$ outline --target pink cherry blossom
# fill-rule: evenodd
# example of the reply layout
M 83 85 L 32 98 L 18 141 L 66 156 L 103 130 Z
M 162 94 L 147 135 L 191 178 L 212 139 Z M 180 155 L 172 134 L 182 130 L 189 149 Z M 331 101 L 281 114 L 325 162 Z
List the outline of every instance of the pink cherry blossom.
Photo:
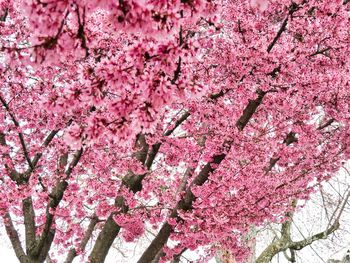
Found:
M 103 262 L 114 241 L 120 236 L 123 241 L 136 243 L 150 227 L 157 237 L 144 252 L 139 262 L 150 262 L 162 251 L 162 261 L 170 260 L 184 249 L 205 248 L 204 263 L 219 250 L 226 249 L 232 252 L 237 262 L 243 262 L 249 254 L 245 237 L 252 225 L 260 226 L 265 222 L 282 222 L 294 199 L 307 199 L 319 184 L 330 179 L 350 156 L 349 112 L 350 54 L 349 16 L 350 5 L 342 1 L 238 0 L 227 1 L 187 0 L 122 0 L 69 0 L 37 1 L 8 0 L 0 2 L 0 216 L 20 262 L 42 262 L 48 254 L 54 260 L 70 262 L 77 256 L 81 262 Z

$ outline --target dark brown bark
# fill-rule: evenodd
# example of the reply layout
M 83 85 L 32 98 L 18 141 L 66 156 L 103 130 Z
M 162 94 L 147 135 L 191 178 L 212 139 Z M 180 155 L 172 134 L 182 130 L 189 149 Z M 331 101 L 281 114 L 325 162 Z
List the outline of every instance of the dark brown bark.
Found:
M 22 247 L 17 231 L 14 226 L 11 218 L 9 214 L 8 213 L 4 215 L 4 223 L 6 231 L 11 243 L 17 257 L 20 262 L 21 263 L 27 263 L 27 260 L 26 255 Z
M 28 254 L 32 246 L 35 244 L 36 236 L 35 215 L 33 207 L 32 199 L 33 198 L 29 197 L 22 201 L 22 207 L 24 218 L 25 233 L 26 253 Z
M 261 90 L 258 90 L 257 93 L 258 93 L 258 97 L 257 98 L 253 100 L 249 100 L 249 102 L 245 109 L 244 109 L 243 113 L 240 117 L 236 123 L 236 127 L 241 131 L 243 130 L 253 115 L 256 111 L 258 107 L 262 102 L 263 99 L 266 94 L 267 93 Z
M 158 253 L 163 247 L 167 241 L 172 231 L 172 227 L 166 222 L 165 222 L 156 236 L 148 247 L 144 252 L 140 259 L 139 258 L 138 263 L 147 263 L 152 262 Z
M 100 263 L 104 262 L 105 259 L 111 246 L 112 245 L 115 238 L 118 234 L 120 230 L 120 226 L 116 224 L 113 218 L 113 215 L 110 215 L 107 220 L 102 229 L 102 230 L 98 236 L 92 251 L 89 257 L 90 263 Z

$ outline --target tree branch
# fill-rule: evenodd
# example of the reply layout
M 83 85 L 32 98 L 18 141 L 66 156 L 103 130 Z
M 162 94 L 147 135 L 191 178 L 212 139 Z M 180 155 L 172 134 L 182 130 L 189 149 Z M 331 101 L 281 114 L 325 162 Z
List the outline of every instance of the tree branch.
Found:
M 40 152 L 38 154 L 37 152 L 32 161 L 33 167 L 33 169 L 28 169 L 25 173 L 28 177 L 30 174 L 36 166 L 43 154 L 44 153 Z M 56 134 L 57 134 L 59 130 L 54 130 L 50 132 L 44 141 L 43 144 L 44 147 L 47 147 L 51 142 L 54 138 Z
M 26 263 L 26 256 L 23 249 L 17 232 L 13 224 L 11 217 L 9 213 L 7 213 L 3 216 L 4 220 L 4 223 L 6 231 L 11 243 L 17 257 L 21 263 Z
M 284 143 L 288 146 L 293 143 L 298 141 L 297 136 L 296 138 L 296 133 L 292 132 L 289 132 L 283 142 Z M 275 157 L 277 158 L 270 158 L 269 165 L 270 166 L 266 167 L 265 172 L 266 174 L 270 172 L 280 159 L 280 157 Z M 321 125 L 317 128 L 317 130 L 321 130 L 324 129 L 330 125 L 335 121 L 333 118 L 331 118 L 325 123 Z
M 21 131 L 18 134 L 22 148 L 24 156 L 29 166 L 29 167 L 33 169 L 33 165 L 30 158 L 26 144 L 24 140 L 24 137 Z M 2 104 L 10 116 L 14 124 L 17 128 L 20 128 L 19 122 L 16 119 L 14 115 L 11 111 L 8 104 L 7 103 L 4 98 L 0 95 L 0 100 Z
M 120 225 L 116 224 L 113 218 L 114 214 L 111 214 L 108 218 L 103 227 L 99 235 L 98 236 L 92 251 L 90 254 L 89 258 L 89 262 L 92 263 L 99 263 L 104 262 L 109 250 L 112 245 L 114 240 L 118 234 L 120 230 Z
M 6 169 L 10 178 L 18 184 L 20 184 L 23 182 L 23 178 L 21 173 L 17 172 L 14 166 L 12 158 L 11 158 L 9 153 L 2 154 L 4 155 L 2 156 L 6 158 L 5 159 L 9 160 L 11 166 L 10 168 L 6 162 L 5 163 L 4 165 Z M 4 133 L 2 132 L 0 132 L 0 145 L 5 146 L 7 146 L 6 138 Z
M 28 197 L 22 200 L 22 207 L 24 219 L 25 233 L 26 251 L 28 255 L 29 252 L 31 247 L 35 244 L 36 238 L 35 214 L 35 213 L 33 208 L 32 197 Z
M 330 119 L 325 123 L 324 124 L 319 126 L 319 127 L 316 129 L 321 130 L 331 125 L 331 124 L 336 120 L 332 118 Z
M 295 212 L 287 212 L 286 215 L 287 220 L 283 223 L 282 222 L 281 233 L 281 237 L 282 239 L 290 241 L 291 239 L 291 230 L 292 220 L 294 213 Z M 295 208 L 297 204 L 297 201 L 295 200 L 293 200 L 291 204 L 292 207 Z
M 107 254 L 109 249 L 120 230 L 120 226 L 115 223 L 111 214 L 107 220 L 95 243 L 93 250 L 90 255 L 91 262 L 103 262 Z M 244 118 L 240 117 L 240 122 L 237 121 L 236 126 L 243 130 L 256 109 L 260 105 L 265 94 L 265 92 L 258 90 L 258 98 L 251 101 L 243 112 Z M 213 157 L 213 162 L 206 164 L 198 175 L 194 182 L 199 185 L 203 184 L 209 178 L 209 173 L 215 171 L 210 164 L 219 165 L 226 155 L 222 154 Z M 123 180 L 123 184 L 127 186 L 134 193 L 142 189 L 142 181 L 145 175 L 135 175 L 131 173 L 127 175 Z M 155 240 L 154 243 L 161 242 L 159 247 L 155 249 L 149 248 L 154 251 L 150 254 L 154 255 L 147 258 L 145 262 L 149 263 L 148 259 L 155 257 L 154 252 L 158 253 L 159 250 L 164 246 L 163 242 L 166 242 L 171 232 L 171 228 L 166 222 L 161 229 L 160 232 L 161 237 Z M 180 201 L 172 214 L 172 218 L 177 216 L 177 209 L 186 209 L 186 207 L 191 207 L 195 197 L 189 189 L 185 196 L 185 201 Z M 145 163 L 146 168 L 150 169 L 157 153 L 162 145 L 158 143 L 153 145 Z M 167 130 L 164 134 L 164 136 L 170 136 L 174 131 L 178 127 L 190 116 L 190 112 L 185 112 L 175 123 L 173 128 Z M 127 211 L 127 207 L 122 208 Z
M 334 221 L 331 225 L 327 226 L 326 230 L 323 231 L 304 239 L 300 241 L 295 242 L 291 241 L 290 230 L 292 219 L 292 214 L 289 214 L 290 219 L 286 221 L 286 222 L 282 224 L 282 234 L 280 238 L 276 241 L 270 244 L 260 255 L 256 261 L 256 263 L 267 263 L 271 261 L 274 256 L 280 252 L 290 249 L 291 251 L 296 250 L 300 250 L 318 240 L 327 238 L 331 234 L 336 231 L 339 227 L 339 223 L 340 217 L 350 196 L 350 190 L 342 202 L 342 205 L 338 213 L 338 215 Z M 337 211 L 333 212 L 337 214 Z
M 190 186 L 187 189 L 183 198 L 178 202 L 176 206 L 171 213 L 170 218 L 178 218 L 178 210 L 184 210 L 186 211 L 192 209 L 192 205 L 196 198 L 194 194 L 192 193 L 191 188 L 193 185 L 200 186 L 204 184 L 208 179 L 211 173 L 213 173 L 225 158 L 226 154 L 217 154 L 212 157 L 212 161 L 207 163 L 198 174 L 194 179 Z M 138 261 L 138 263 L 148 263 L 152 261 L 167 242 L 170 235 L 173 230 L 171 226 L 166 221 L 154 239 L 148 247 L 144 252 L 141 257 Z M 263 98 L 266 93 L 260 90 L 257 90 L 258 96 L 255 100 L 250 100 L 248 104 L 244 110 L 242 115 L 236 123 L 236 127 L 241 131 L 243 130 L 256 111 L 258 107 L 262 102 Z M 228 152 L 232 142 L 228 142 L 229 145 L 225 147 L 227 152 Z
M 55 210 L 58 206 L 63 197 L 64 193 L 68 186 L 68 180 L 75 167 L 78 163 L 81 158 L 83 151 L 82 147 L 81 149 L 77 151 L 72 160 L 68 168 L 65 172 L 65 176 L 64 180 L 58 182 L 49 195 L 50 200 L 46 209 L 46 220 L 42 234 L 40 238 L 36 241 L 35 245 L 30 248 L 29 253 L 32 258 L 35 258 L 44 256 L 44 260 L 46 257 L 46 255 L 52 243 L 55 234 L 55 230 L 50 228 L 54 221 L 54 216 L 50 210 Z M 65 160 L 65 153 L 64 156 L 61 160 Z
M 113 217 L 116 213 L 111 213 L 98 236 L 93 248 L 90 254 L 89 259 L 91 263 L 96 263 L 103 262 L 108 253 L 108 252 L 120 230 L 120 226 L 115 223 Z M 135 174 L 130 170 L 123 178 L 123 185 L 133 192 L 136 193 L 142 189 L 142 181 L 145 175 L 146 174 L 140 175 Z M 146 162 L 147 152 L 149 147 L 147 143 L 143 134 L 138 134 L 136 142 L 136 146 L 138 150 L 134 155 L 135 158 L 142 163 Z M 125 199 L 121 196 L 117 196 L 115 200 L 115 207 L 120 210 L 121 213 L 125 213 L 128 211 L 128 207 L 125 204 Z
M 193 181 L 191 185 L 187 190 L 183 198 L 179 202 L 175 208 L 170 216 L 172 218 L 177 218 L 177 211 L 181 209 L 186 211 L 192 209 L 192 204 L 196 198 L 190 189 L 194 185 L 200 186 L 206 182 L 210 174 L 216 170 L 212 166 L 217 167 L 225 158 L 227 154 L 222 154 L 220 155 L 215 155 L 212 162 L 208 163 L 203 167 L 201 171 Z M 139 260 L 138 263 L 145 263 L 149 262 L 154 259 L 154 258 L 167 241 L 171 233 L 172 229 L 170 225 L 166 222 L 165 222 L 156 237 L 151 243 Z M 267 92 L 259 90 L 257 91 L 258 97 L 254 100 L 250 100 L 248 104 L 244 110 L 242 115 L 236 123 L 237 128 L 241 131 L 243 130 L 258 108 Z M 293 132 L 289 132 L 283 142 L 287 145 L 289 145 L 297 141 L 296 134 Z M 275 159 L 271 158 L 267 173 L 276 164 L 279 158 Z M 290 230 L 290 222 L 286 222 L 285 226 L 285 231 L 287 231 L 287 226 Z M 274 246 L 277 251 L 281 244 L 276 243 Z M 165 242 L 162 244 L 160 243 Z
M 143 164 L 145 164 L 146 158 L 147 160 L 147 155 L 149 148 L 148 144 L 147 144 L 145 135 L 143 134 L 138 134 L 137 137 L 135 146 L 137 149 L 136 153 L 133 154 L 133 155 L 137 160 Z
M 98 217 L 95 215 L 94 215 L 91 220 L 89 225 L 81 242 L 79 248 L 80 251 L 84 251 L 87 244 L 92 235 L 93 231 L 95 227 L 98 222 Z M 75 248 L 74 248 L 70 250 L 64 263 L 72 263 L 73 259 L 77 256 L 77 252 Z
M 9 12 L 9 9 L 8 8 L 4 8 L 6 9 L 2 10 L 3 12 L 1 16 L 0 17 L 0 21 L 5 22 Z
M 335 221 L 331 226 L 324 231 L 323 231 L 305 239 L 297 242 L 292 242 L 288 247 L 294 250 L 300 250 L 307 246 L 311 244 L 315 241 L 322 239 L 326 239 L 328 236 L 339 228 L 339 221 Z
M 146 163 L 146 167 L 148 170 L 150 169 L 157 154 L 160 148 L 161 144 L 162 143 L 157 143 L 153 145 L 152 146 L 152 147 L 147 159 Z M 164 136 L 170 136 L 181 124 L 187 120 L 190 115 L 190 114 L 187 110 L 175 123 L 173 127 L 165 131 Z
M 281 26 L 276 35 L 272 41 L 269 45 L 267 49 L 267 52 L 270 53 L 270 52 L 273 48 L 281 36 L 282 34 L 286 29 L 288 22 L 289 17 L 293 15 L 293 13 L 297 11 L 298 9 L 298 5 L 295 3 L 293 1 L 289 8 L 289 11 L 287 16 L 284 20 Z
M 175 130 L 176 129 L 185 121 L 187 120 L 187 119 L 190 115 L 191 114 L 187 111 L 177 120 L 176 121 L 173 127 L 172 128 L 167 130 L 164 134 L 164 136 L 170 136 Z
M 236 127 L 241 131 L 243 130 L 253 115 L 256 111 L 258 107 L 262 102 L 263 99 L 266 94 L 267 93 L 259 89 L 257 91 L 258 97 L 254 100 L 249 100 L 249 102 L 245 109 L 244 109 L 243 113 L 240 117 L 236 123 Z

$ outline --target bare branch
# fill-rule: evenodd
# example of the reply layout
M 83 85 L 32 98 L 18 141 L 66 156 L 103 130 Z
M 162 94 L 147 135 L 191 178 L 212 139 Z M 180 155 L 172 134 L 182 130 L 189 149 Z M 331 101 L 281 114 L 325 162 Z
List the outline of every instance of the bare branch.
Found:
M 310 54 L 309 57 L 313 57 L 319 55 L 323 55 L 327 57 L 331 57 L 329 56 L 329 52 L 328 51 L 332 49 L 331 47 L 327 47 L 322 49 L 317 49 L 314 53 Z
M 350 192 L 348 190 L 346 196 L 342 202 L 341 208 L 337 211 L 333 212 L 338 214 L 331 225 L 328 225 L 325 230 L 309 237 L 303 239 L 303 240 L 295 242 L 291 240 L 290 231 L 290 225 L 292 221 L 292 216 L 293 215 L 289 214 L 289 220 L 282 224 L 282 234 L 280 238 L 270 244 L 260 255 L 257 259 L 255 263 L 267 263 L 271 261 L 274 256 L 280 252 L 290 249 L 292 254 L 296 250 L 300 250 L 307 246 L 311 245 L 314 242 L 321 239 L 325 239 L 331 234 L 335 232 L 339 227 L 339 222 L 341 215 L 350 196 Z
M 323 231 L 305 239 L 301 241 L 296 242 L 292 242 L 289 247 L 290 248 L 294 250 L 300 250 L 305 247 L 311 244 L 315 241 L 322 239 L 326 239 L 328 236 L 339 228 L 339 221 L 335 221 L 331 226 L 324 231 Z

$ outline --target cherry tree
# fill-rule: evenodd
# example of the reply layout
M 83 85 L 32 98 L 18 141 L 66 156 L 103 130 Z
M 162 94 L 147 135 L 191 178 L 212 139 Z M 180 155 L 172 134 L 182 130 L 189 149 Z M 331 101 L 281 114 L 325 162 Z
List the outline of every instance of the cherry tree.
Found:
M 183 0 L 179 1 L 135 0 L 1 0 L 0 5 L 1 84 L 0 89 L 0 151 L 1 155 L 0 210 L 3 224 L 19 262 L 43 262 L 47 259 L 68 263 L 78 256 L 85 262 L 103 262 L 116 237 L 122 236 L 125 242 L 132 242 L 143 236 L 146 226 L 159 231 L 137 262 L 177 260 L 184 251 L 205 247 L 204 262 L 222 248 L 231 252 L 237 261 L 244 261 L 250 254 L 245 237 L 253 225 L 258 226 L 266 222 L 284 222 L 286 214 L 293 212 L 292 201 L 308 199 L 315 186 L 331 177 L 349 157 L 349 84 L 350 26 L 348 1 L 304 0 L 242 0 Z

